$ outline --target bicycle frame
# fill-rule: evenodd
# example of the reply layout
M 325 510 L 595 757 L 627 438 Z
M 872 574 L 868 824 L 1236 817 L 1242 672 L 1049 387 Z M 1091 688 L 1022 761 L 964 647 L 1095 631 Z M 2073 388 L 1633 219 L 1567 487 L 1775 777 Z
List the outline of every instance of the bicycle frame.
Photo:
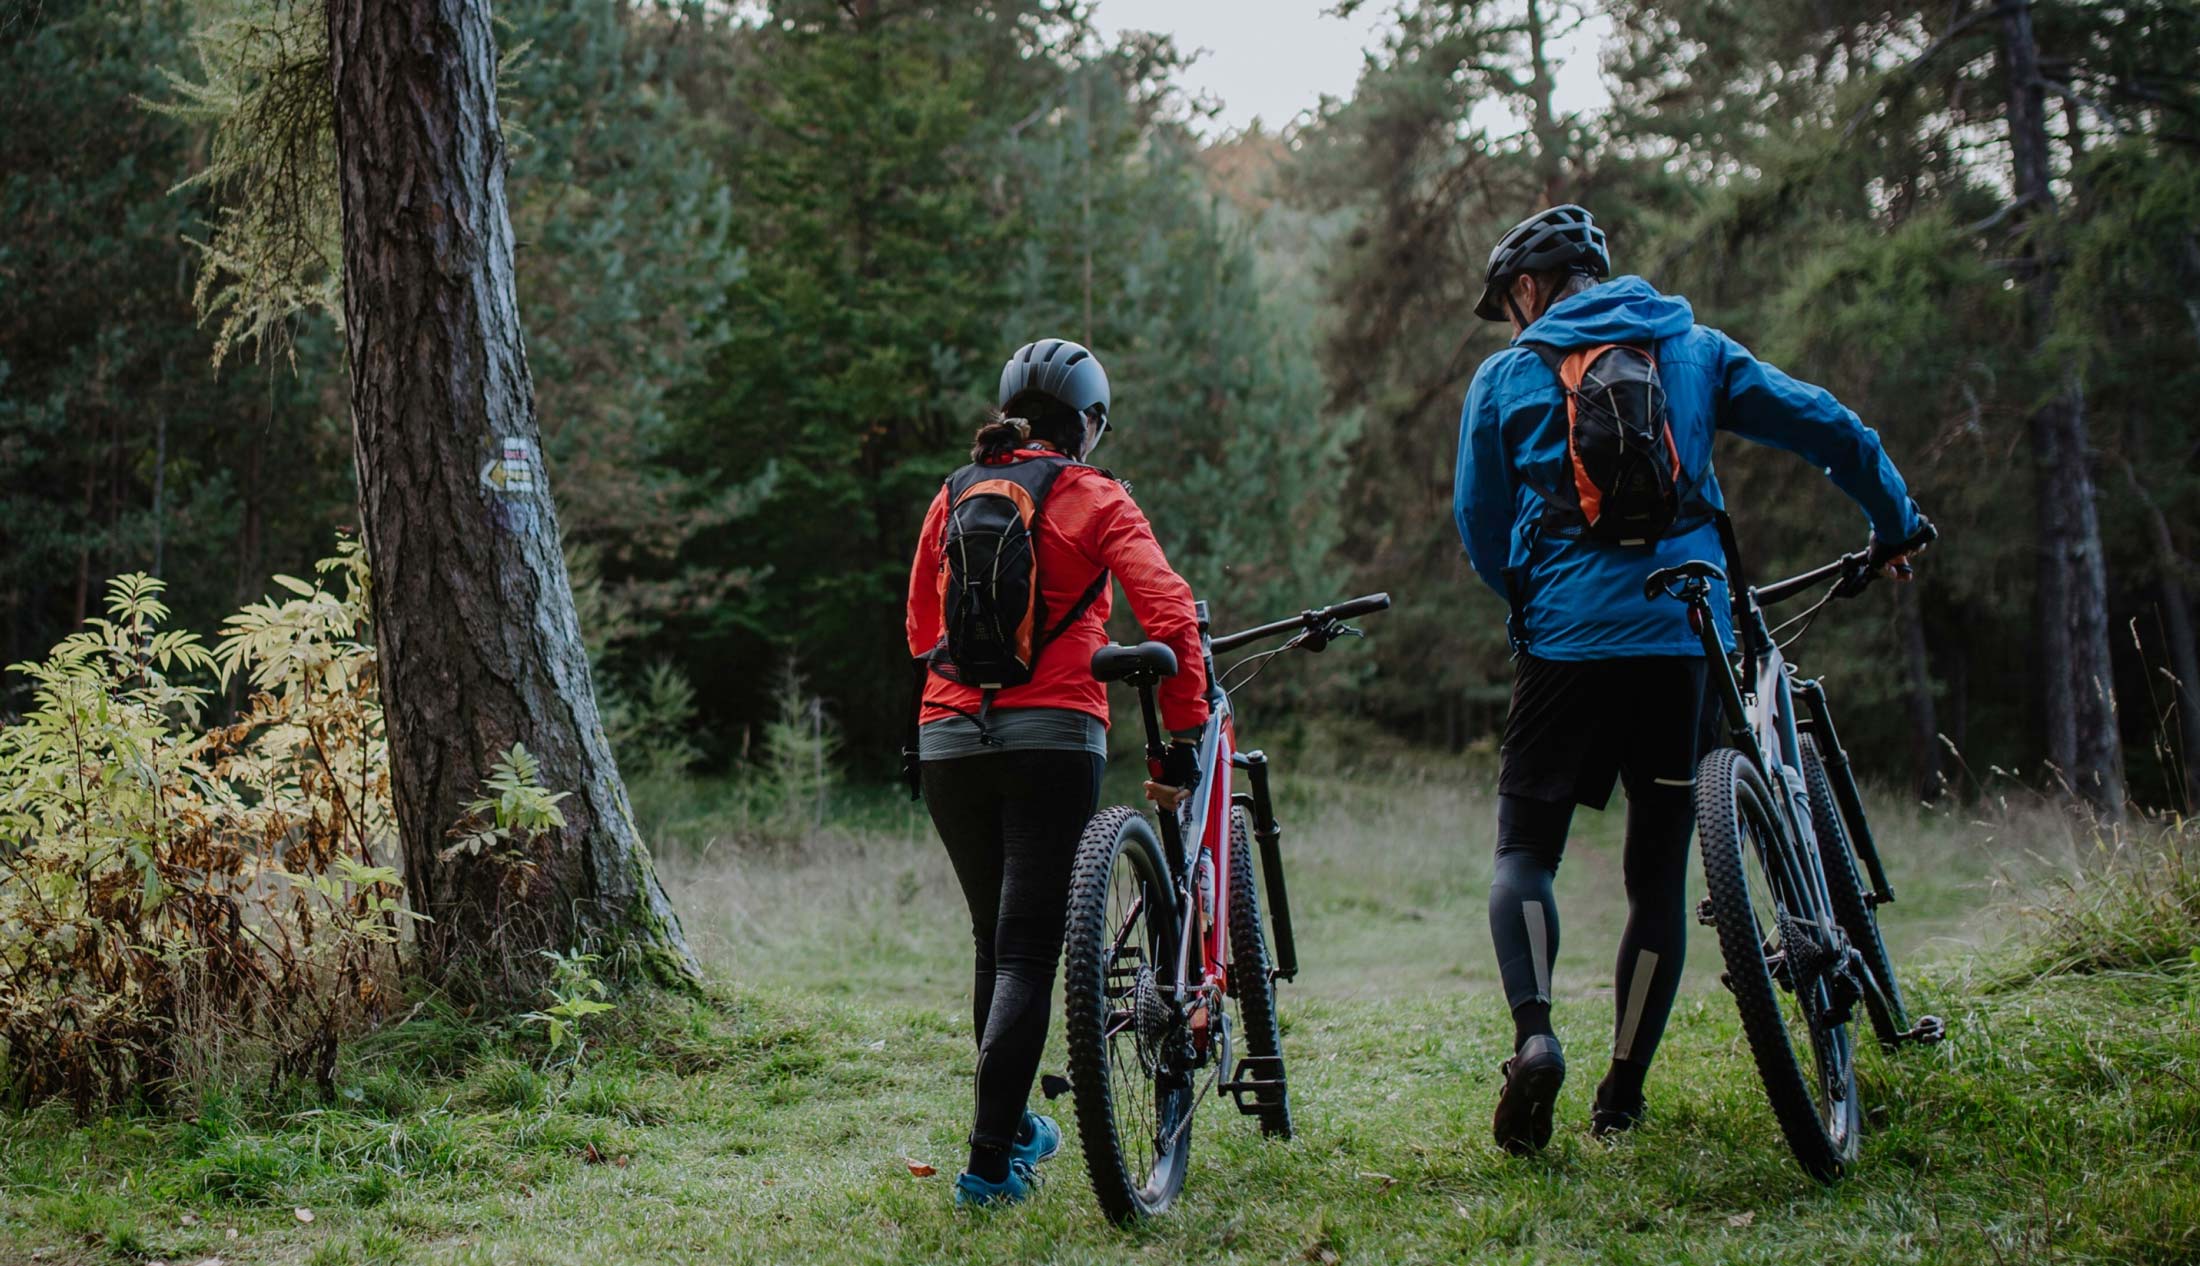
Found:
M 1184 895 L 1174 998 L 1182 1006 L 1201 993 L 1217 995 L 1227 986 L 1230 953 L 1225 916 L 1234 880 L 1229 843 L 1231 810 L 1243 800 L 1248 802 L 1256 822 L 1275 823 L 1267 795 L 1264 755 L 1238 755 L 1230 701 L 1216 674 L 1207 602 L 1195 603 L 1211 712 L 1198 741 L 1199 782 L 1185 801 L 1159 815 L 1163 841 L 1177 887 Z M 1157 776 L 1166 745 L 1153 698 L 1154 686 L 1140 686 L 1149 768 Z M 1258 770 L 1249 796 L 1233 793 L 1233 774 L 1240 766 Z M 1279 941 L 1288 938 L 1288 917 L 1278 909 Z M 1193 973 L 1191 956 L 1195 943 L 1199 950 L 1198 973 Z

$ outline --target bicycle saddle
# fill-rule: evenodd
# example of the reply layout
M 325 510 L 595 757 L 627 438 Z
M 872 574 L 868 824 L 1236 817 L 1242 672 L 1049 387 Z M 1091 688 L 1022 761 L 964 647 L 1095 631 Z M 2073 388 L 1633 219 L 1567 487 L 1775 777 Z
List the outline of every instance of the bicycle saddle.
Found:
M 1692 580 L 1713 580 L 1724 582 L 1727 578 L 1721 569 L 1705 560 L 1692 560 L 1679 565 L 1660 569 L 1652 573 L 1644 582 L 1643 591 L 1646 600 L 1663 594 L 1679 598 L 1681 592 L 1676 586 L 1676 582 Z
M 1134 646 L 1108 644 L 1095 651 L 1090 662 L 1091 674 L 1102 683 L 1131 680 L 1144 676 L 1154 679 L 1175 676 L 1179 667 L 1177 658 L 1171 647 L 1156 641 L 1147 641 Z

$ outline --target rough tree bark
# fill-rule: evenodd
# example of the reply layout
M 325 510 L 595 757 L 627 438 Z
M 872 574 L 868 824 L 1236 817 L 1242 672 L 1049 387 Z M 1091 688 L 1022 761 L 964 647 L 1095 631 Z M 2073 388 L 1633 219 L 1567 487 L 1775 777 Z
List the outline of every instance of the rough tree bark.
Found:
M 506 156 L 494 94 L 497 58 L 486 0 L 327 0 L 342 213 L 346 336 L 363 527 L 370 558 L 394 797 L 412 903 L 432 921 L 422 935 L 423 969 L 442 978 L 511 979 L 542 949 L 587 948 L 606 955 L 620 972 L 673 981 L 693 976 L 697 967 L 641 841 L 601 724 L 541 459 L 535 400 L 516 307 L 513 240 L 505 193 Z M 571 795 L 561 804 L 567 826 L 531 842 L 531 867 L 442 852 L 497 758 L 518 742 L 540 758 L 543 784 Z
M 2058 385 L 2054 395 L 2035 410 L 2028 427 L 2035 470 L 2038 529 L 2036 629 L 2049 757 L 2074 791 L 2108 819 L 2121 818 L 2127 797 L 2113 689 L 2104 551 L 2100 534 L 2083 393 L 2074 367 L 2065 356 L 2057 367 Z M 2029 0 L 2012 0 L 2002 7 L 2002 68 L 2006 81 L 2015 195 L 2026 212 L 2020 219 L 2033 336 L 2044 356 L 2054 321 L 2058 275 L 2040 247 L 2039 226 L 2055 217 L 2043 88 Z

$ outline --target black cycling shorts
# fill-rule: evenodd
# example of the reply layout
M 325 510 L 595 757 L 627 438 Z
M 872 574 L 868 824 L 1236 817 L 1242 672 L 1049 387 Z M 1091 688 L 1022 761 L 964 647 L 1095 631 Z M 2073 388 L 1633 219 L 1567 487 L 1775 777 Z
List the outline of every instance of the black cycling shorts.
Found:
M 1569 801 L 1600 811 L 1608 803 L 1615 781 L 1623 778 L 1630 793 L 1651 785 L 1691 787 L 1705 722 L 1716 709 L 1706 706 L 1707 665 L 1698 657 L 1643 657 L 1573 662 L 1523 656 L 1519 659 L 1501 751 L 1500 793 L 1551 802 Z

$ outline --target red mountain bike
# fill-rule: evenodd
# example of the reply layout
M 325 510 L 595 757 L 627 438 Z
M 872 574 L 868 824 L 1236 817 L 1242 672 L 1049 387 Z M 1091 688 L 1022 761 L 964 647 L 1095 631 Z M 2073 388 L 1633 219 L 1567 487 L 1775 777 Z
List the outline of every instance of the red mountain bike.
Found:
M 1093 817 L 1079 843 L 1070 895 L 1065 950 L 1066 1031 L 1076 1115 L 1091 1182 L 1102 1209 L 1118 1224 L 1165 1211 L 1185 1182 L 1193 1115 L 1208 1092 L 1228 1096 L 1271 1137 L 1289 1138 L 1293 1124 L 1273 984 L 1296 976 L 1297 963 L 1265 754 L 1239 750 L 1229 698 L 1232 674 L 1241 688 L 1273 657 L 1291 650 L 1318 652 L 1340 637 L 1360 635 L 1346 620 L 1389 607 L 1388 594 L 1375 594 L 1219 638 L 1209 638 L 1207 603 L 1196 604 L 1213 710 L 1199 742 L 1197 786 L 1178 790 L 1149 782 L 1160 830 L 1134 806 L 1112 806 Z M 1139 690 L 1149 768 L 1158 780 L 1166 738 L 1157 718 L 1154 687 L 1179 669 L 1173 650 L 1152 642 L 1102 647 L 1091 662 L 1097 680 L 1127 682 Z M 1214 656 L 1287 634 L 1290 640 L 1215 673 Z M 1260 889 L 1265 889 L 1274 933 L 1274 959 L 1263 933 Z M 1256 846 L 1262 863 L 1257 883 L 1251 861 Z

